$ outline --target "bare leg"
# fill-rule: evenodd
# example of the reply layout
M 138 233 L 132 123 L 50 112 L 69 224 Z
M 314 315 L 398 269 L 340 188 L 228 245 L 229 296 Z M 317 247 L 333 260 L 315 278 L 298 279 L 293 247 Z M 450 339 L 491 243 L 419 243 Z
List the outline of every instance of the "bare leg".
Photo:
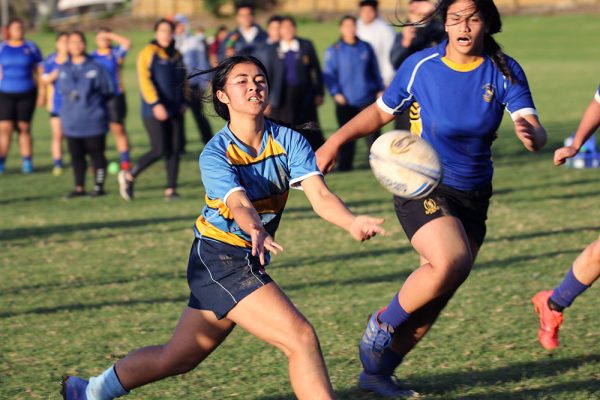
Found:
M 5 158 L 7 157 L 10 150 L 10 146 L 12 137 L 12 133 L 14 129 L 14 125 L 12 121 L 0 121 L 0 157 Z
M 231 321 L 225 319 L 218 321 L 211 311 L 196 310 L 188 307 L 184 311 L 170 341 L 164 345 L 146 347 L 132 352 L 116 364 L 115 369 L 121 383 L 127 391 L 135 388 L 166 377 L 184 373 L 194 368 L 212 352 L 227 336 L 235 326 Z
M 228 313 L 227 317 L 255 336 L 281 349 L 287 355 L 290 380 L 294 392 L 299 399 L 309 399 L 314 400 L 335 398 L 320 348 L 317 336 L 313 328 L 303 315 L 298 311 L 288 298 L 275 283 L 269 283 L 245 298 L 233 309 Z
M 391 347 L 394 352 L 403 357 L 410 352 L 427 333 L 433 325 L 441 312 L 455 293 L 455 289 L 429 302 L 423 307 L 412 314 L 410 318 L 395 331 Z M 477 256 L 479 248 L 475 241 L 471 239 L 469 239 L 470 247 L 474 260 Z M 421 266 L 430 262 L 421 256 Z
M 115 139 L 116 146 L 117 152 L 121 153 L 129 150 L 129 143 L 126 131 L 124 125 L 119 123 L 110 123 L 110 129 Z
M 62 129 L 62 125 L 59 117 L 51 117 L 50 122 L 52 133 L 52 138 L 51 153 L 53 160 L 57 160 L 62 159 L 63 152 L 62 147 L 63 136 Z
M 573 264 L 573 273 L 578 280 L 585 285 L 588 286 L 597 280 L 600 275 L 600 238 L 586 247 L 582 253 L 577 257 Z
M 30 129 L 31 125 L 29 122 L 22 121 L 18 121 L 19 139 L 20 152 L 22 157 L 30 157 L 32 154 L 32 138 Z

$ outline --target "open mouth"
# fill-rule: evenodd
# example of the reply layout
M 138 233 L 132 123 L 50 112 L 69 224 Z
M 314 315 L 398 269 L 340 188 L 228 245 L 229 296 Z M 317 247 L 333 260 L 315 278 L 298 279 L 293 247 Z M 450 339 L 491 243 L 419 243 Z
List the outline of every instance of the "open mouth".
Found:
M 467 36 L 462 36 L 457 38 L 457 43 L 458 41 L 459 45 L 466 46 L 470 44 L 471 44 L 471 38 Z
M 262 99 L 256 96 L 252 96 L 247 100 L 250 102 L 262 102 Z

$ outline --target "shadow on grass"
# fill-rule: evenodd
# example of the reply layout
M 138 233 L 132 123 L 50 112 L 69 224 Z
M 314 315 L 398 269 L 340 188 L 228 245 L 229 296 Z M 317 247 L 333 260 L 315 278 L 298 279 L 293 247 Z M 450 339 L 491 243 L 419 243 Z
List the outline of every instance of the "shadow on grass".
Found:
M 542 184 L 535 185 L 519 186 L 514 186 L 499 188 L 494 188 L 493 193 L 494 196 L 501 196 L 512 193 L 517 192 L 526 192 L 530 190 L 542 189 L 546 189 L 550 187 L 560 187 L 565 188 L 577 185 L 582 185 L 586 184 L 597 183 L 598 180 L 596 176 L 595 176 L 584 179 L 576 179 L 569 181 L 546 181 Z
M 576 254 L 580 253 L 583 249 L 579 248 L 577 249 L 564 249 L 559 251 L 549 252 L 541 254 L 533 254 L 514 256 L 482 262 L 475 262 L 473 269 L 478 269 L 496 267 L 505 267 L 514 264 L 523 263 L 529 261 L 542 259 L 546 259 L 552 257 L 569 254 Z
M 551 236 L 561 234 L 567 234 L 584 232 L 591 231 L 596 231 L 600 233 L 600 225 L 596 226 L 572 227 L 557 230 L 529 232 L 521 233 L 513 235 L 499 236 L 492 236 L 486 239 L 486 242 L 494 242 L 506 240 L 515 240 L 530 239 L 534 238 Z
M 140 219 L 111 221 L 103 222 L 99 221 L 83 223 L 65 224 L 46 226 L 9 229 L 3 229 L 0 233 L 0 241 L 16 240 L 30 238 L 40 239 L 41 237 L 57 234 L 62 234 L 77 233 L 107 228 L 111 229 L 145 227 L 143 226 L 182 221 L 188 221 L 191 225 L 198 215 L 192 215 L 190 216 L 180 216 Z
M 407 381 L 407 386 L 412 387 L 423 395 L 446 399 L 498 400 L 503 399 L 544 399 L 551 400 L 553 395 L 563 395 L 575 392 L 596 394 L 600 397 L 600 381 L 593 378 L 553 384 L 551 379 L 547 380 L 547 385 L 541 387 L 512 389 L 502 389 L 501 385 L 515 383 L 530 379 L 536 379 L 551 378 L 571 370 L 575 370 L 587 364 L 600 363 L 600 354 L 591 354 L 565 359 L 551 359 L 513 364 L 503 367 L 479 371 L 452 372 L 440 374 L 434 374 L 413 378 Z M 338 399 L 357 400 L 378 399 L 381 398 L 356 388 L 349 388 L 336 392 Z M 453 396 L 451 392 L 463 387 L 468 388 L 476 387 L 488 389 L 488 393 Z M 275 400 L 294 399 L 294 395 L 290 394 L 286 396 L 260 396 L 257 400 Z

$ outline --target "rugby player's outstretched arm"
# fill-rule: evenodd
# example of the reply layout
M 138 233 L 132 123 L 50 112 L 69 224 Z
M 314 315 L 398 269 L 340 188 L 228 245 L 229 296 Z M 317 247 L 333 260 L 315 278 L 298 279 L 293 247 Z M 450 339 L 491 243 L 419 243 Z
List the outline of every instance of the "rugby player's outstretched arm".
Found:
M 362 215 L 357 216 L 352 213 L 341 199 L 328 188 L 322 176 L 316 175 L 303 180 L 301 184 L 304 191 L 315 212 L 323 219 L 348 231 L 356 241 L 364 241 L 369 239 L 377 234 L 385 234 L 385 230 L 381 226 L 385 219 L 380 218 L 374 218 Z
M 394 119 L 394 116 L 385 112 L 375 103 L 373 103 L 340 128 L 327 140 L 325 144 L 318 149 L 316 153 L 318 167 L 324 173 L 330 172 L 334 165 L 338 152 L 342 145 L 346 143 L 368 135 L 376 131 Z
M 572 145 L 562 147 L 556 150 L 554 156 L 554 165 L 560 165 L 564 163 L 566 159 L 575 156 L 583 145 L 600 126 L 600 101 L 593 99 L 586 109 L 574 137 Z
M 258 213 L 244 191 L 236 191 L 229 195 L 227 199 L 227 206 L 230 210 L 234 219 L 240 228 L 250 236 L 252 241 L 252 255 L 258 256 L 262 265 L 265 265 L 265 249 L 277 255 L 279 251 L 283 251 L 283 247 L 276 243 L 273 238 L 264 228 L 262 222 Z

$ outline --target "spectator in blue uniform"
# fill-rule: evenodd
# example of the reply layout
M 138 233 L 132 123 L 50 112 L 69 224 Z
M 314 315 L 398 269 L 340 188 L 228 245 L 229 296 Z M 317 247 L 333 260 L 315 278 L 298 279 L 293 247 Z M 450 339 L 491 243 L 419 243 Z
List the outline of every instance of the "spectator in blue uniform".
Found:
M 384 88 L 378 65 L 376 56 L 371 46 L 366 42 L 359 39 L 356 34 L 356 18 L 352 16 L 344 16 L 340 21 L 340 30 L 341 36 L 339 40 L 327 49 L 325 56 L 325 62 L 323 74 L 325 84 L 335 103 L 337 120 L 340 128 L 367 106 L 374 102 Z M 340 150 L 338 164 L 338 171 L 347 171 L 352 170 L 355 151 L 355 140 L 343 145 Z M 366 137 L 368 148 L 379 135 L 379 131 Z
M 129 170 L 131 166 L 130 153 L 130 146 L 125 126 L 125 121 L 127 110 L 125 91 L 121 74 L 123 64 L 126 56 L 131 48 L 131 41 L 127 38 L 113 32 L 108 28 L 104 27 L 99 29 L 96 35 L 96 40 L 97 48 L 91 55 L 93 59 L 107 70 L 112 80 L 113 85 L 115 88 L 115 95 L 109 101 L 107 105 L 110 119 L 110 129 L 115 139 L 117 151 L 119 152 L 120 164 L 120 168 L 124 170 Z
M 251 55 L 255 56 L 266 44 L 268 37 L 267 33 L 259 26 L 255 22 L 255 11 L 254 6 L 250 3 L 239 3 L 236 7 L 236 18 L 237 28 L 229 34 L 220 46 L 218 58 L 221 62 L 225 58 L 235 55 Z
M 22 172 L 26 174 L 33 172 L 32 153 L 31 123 L 37 100 L 39 105 L 43 105 L 45 87 L 41 84 L 38 98 L 38 79 L 43 73 L 43 60 L 41 52 L 36 44 L 24 38 L 24 23 L 19 19 L 12 19 L 7 26 L 7 40 L 0 43 L 0 175 L 5 171 L 5 161 L 10 149 L 12 134 L 15 129 L 18 131 L 20 151 L 22 159 Z
M 107 109 L 107 102 L 114 94 L 114 88 L 108 72 L 99 64 L 87 55 L 85 35 L 79 31 L 73 31 L 68 38 L 68 47 L 70 60 L 59 67 L 58 72 L 57 88 L 62 98 L 62 103 L 59 114 L 67 141 L 75 179 L 75 188 L 66 198 L 73 198 L 85 196 L 85 175 L 87 167 L 86 155 L 91 157 L 95 175 L 95 184 L 91 193 L 93 197 L 104 195 L 104 185 L 107 162 L 105 155 L 106 135 L 109 128 L 109 117 Z

